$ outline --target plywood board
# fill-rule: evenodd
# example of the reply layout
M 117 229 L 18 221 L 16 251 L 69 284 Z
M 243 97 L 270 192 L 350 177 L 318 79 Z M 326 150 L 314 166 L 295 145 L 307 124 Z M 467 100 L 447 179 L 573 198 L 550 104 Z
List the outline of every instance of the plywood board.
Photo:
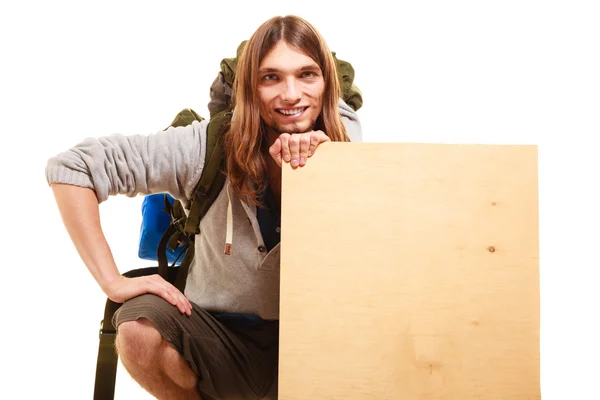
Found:
M 333 399 L 450 400 L 540 400 L 539 371 L 539 275 L 537 146 L 374 143 L 325 143 L 302 169 L 283 168 L 279 399 L 284 400 Z

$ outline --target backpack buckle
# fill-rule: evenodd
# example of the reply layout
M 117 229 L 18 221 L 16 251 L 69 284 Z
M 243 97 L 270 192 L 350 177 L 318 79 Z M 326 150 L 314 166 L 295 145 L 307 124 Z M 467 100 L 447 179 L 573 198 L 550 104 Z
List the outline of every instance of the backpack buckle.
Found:
M 103 319 L 100 324 L 99 335 L 99 339 L 103 338 L 102 337 L 102 336 L 113 335 L 113 336 L 116 335 L 116 331 L 112 330 L 106 330 L 106 331 L 102 328 L 104 321 Z

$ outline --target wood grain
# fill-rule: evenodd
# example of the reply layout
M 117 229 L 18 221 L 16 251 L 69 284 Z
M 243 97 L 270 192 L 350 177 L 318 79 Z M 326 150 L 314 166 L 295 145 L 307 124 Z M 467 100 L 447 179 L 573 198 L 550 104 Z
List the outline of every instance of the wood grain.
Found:
M 327 143 L 321 146 L 304 168 L 283 170 L 279 398 L 283 400 L 329 399 L 454 400 L 481 399 L 540 400 L 539 371 L 539 275 L 537 146 L 374 143 Z

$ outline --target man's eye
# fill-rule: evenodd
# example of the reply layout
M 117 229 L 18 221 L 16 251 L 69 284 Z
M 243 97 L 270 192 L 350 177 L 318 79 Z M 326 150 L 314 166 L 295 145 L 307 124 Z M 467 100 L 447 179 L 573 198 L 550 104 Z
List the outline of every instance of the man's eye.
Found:
M 313 78 L 315 75 L 315 73 L 313 72 L 303 72 L 302 75 L 303 78 Z
M 263 80 L 268 81 L 275 80 L 277 79 L 277 75 L 273 74 L 268 74 L 263 77 Z

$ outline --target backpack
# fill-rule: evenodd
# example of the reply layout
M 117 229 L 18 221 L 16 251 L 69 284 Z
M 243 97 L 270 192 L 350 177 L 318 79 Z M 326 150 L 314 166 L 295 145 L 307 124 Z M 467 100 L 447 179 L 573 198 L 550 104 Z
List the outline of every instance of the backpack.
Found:
M 199 232 L 199 223 L 221 191 L 226 178 L 222 138 L 227 129 L 233 113 L 231 96 L 237 62 L 243 48 L 247 41 L 243 41 L 238 47 L 236 58 L 224 58 L 220 64 L 220 71 L 210 89 L 211 100 L 208 105 L 210 119 L 207 128 L 207 136 L 205 164 L 199 181 L 195 187 L 191 198 L 190 209 L 187 217 L 180 201 L 174 199 L 168 194 L 153 194 L 145 197 L 142 204 L 142 217 L 138 255 L 142 259 L 158 261 L 158 267 L 139 268 L 122 274 L 130 278 L 159 273 L 162 277 L 170 282 L 183 292 L 189 267 L 194 255 L 194 238 Z M 121 304 L 107 299 L 99 333 L 99 342 L 94 391 L 94 400 L 113 400 L 115 384 L 118 357 L 115 350 L 116 329 L 112 324 L 113 316 Z M 343 99 L 355 112 L 362 107 L 362 93 L 354 84 L 354 70 L 351 64 L 336 57 L 336 53 L 332 52 L 338 68 Z M 180 111 L 174 118 L 169 127 L 185 126 L 204 119 L 192 109 L 187 108 Z M 223 82 L 225 90 L 223 94 Z

